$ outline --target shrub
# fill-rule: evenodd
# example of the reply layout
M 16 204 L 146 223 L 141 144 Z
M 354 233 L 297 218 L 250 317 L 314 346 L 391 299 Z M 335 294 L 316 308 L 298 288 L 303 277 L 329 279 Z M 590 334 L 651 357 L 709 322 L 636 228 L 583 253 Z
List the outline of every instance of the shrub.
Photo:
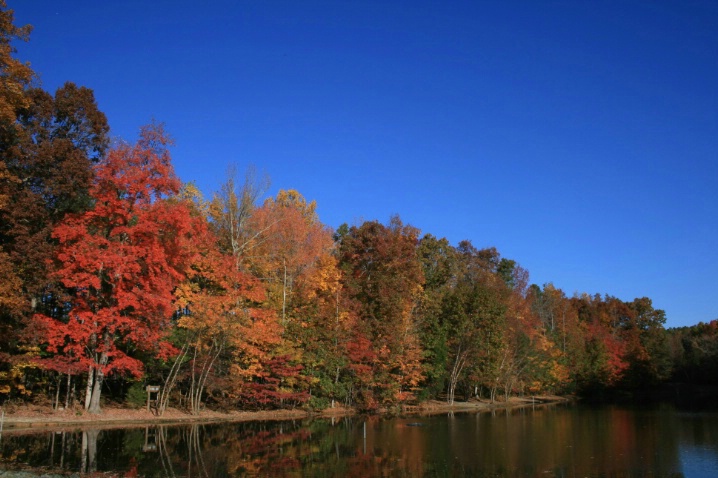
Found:
M 145 407 L 147 403 L 147 394 L 144 383 L 140 382 L 136 382 L 131 385 L 126 394 L 125 403 L 131 408 L 139 409 Z

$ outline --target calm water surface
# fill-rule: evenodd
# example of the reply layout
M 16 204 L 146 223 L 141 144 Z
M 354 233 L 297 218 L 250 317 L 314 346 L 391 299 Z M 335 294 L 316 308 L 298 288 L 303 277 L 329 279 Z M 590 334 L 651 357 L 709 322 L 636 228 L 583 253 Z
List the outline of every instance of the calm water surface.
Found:
M 34 468 L 46 472 L 90 472 L 113 473 L 126 476 L 171 477 L 295 476 L 408 477 L 718 477 L 718 412 L 685 412 L 668 405 L 633 408 L 614 406 L 594 407 L 573 404 L 487 413 L 460 413 L 427 417 L 384 418 L 379 417 L 200 425 L 103 430 L 71 430 L 19 436 L 5 431 L 0 442 L 0 469 Z

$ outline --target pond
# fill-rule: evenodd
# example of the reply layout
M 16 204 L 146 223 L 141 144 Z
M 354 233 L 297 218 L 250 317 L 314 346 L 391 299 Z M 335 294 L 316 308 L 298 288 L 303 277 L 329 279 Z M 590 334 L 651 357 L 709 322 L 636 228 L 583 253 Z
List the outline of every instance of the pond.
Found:
M 32 469 L 36 472 L 51 473 L 94 472 L 126 476 L 169 477 L 299 476 L 412 477 L 711 477 L 718 476 L 718 413 L 714 411 L 685 411 L 666 404 L 639 408 L 563 404 L 557 405 L 488 412 L 399 417 L 356 417 L 292 421 L 160 426 L 103 430 L 72 430 L 27 434 L 5 432 L 0 439 L 0 469 Z

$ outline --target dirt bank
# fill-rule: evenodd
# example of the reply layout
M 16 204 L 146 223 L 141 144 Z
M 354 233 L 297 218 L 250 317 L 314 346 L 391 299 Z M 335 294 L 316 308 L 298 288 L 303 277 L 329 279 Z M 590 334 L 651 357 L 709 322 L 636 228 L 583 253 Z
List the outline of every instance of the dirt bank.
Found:
M 350 408 L 338 407 L 316 412 L 301 410 L 238 411 L 224 412 L 205 410 L 196 415 L 170 408 L 160 417 L 145 409 L 131 409 L 106 406 L 100 414 L 92 414 L 79 410 L 54 410 L 49 407 L 24 405 L 3 409 L 2 432 L 10 434 L 32 430 L 57 430 L 61 429 L 135 427 L 160 424 L 205 423 L 287 420 L 314 417 L 333 417 L 354 415 L 356 411 Z M 538 396 L 534 397 L 512 398 L 507 402 L 494 402 L 475 400 L 464 402 L 456 402 L 452 407 L 442 401 L 429 401 L 413 406 L 405 406 L 399 413 L 425 415 L 452 412 L 466 412 L 529 406 L 569 401 L 569 398 L 556 396 Z

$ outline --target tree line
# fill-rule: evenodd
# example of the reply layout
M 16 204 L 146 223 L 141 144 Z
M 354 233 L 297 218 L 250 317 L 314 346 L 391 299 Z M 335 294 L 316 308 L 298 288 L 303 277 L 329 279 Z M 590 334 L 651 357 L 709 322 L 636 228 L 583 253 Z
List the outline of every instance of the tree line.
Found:
M 143 126 L 135 144 L 109 140 L 109 126 L 90 89 L 67 82 L 53 94 L 39 88 L 34 70 L 14 57 L 14 42 L 28 39 L 31 27 L 15 27 L 12 10 L 0 2 L 0 401 L 51 400 L 55 406 L 75 406 L 99 413 L 103 397 L 140 403 L 145 384 L 161 385 L 159 412 L 172 405 L 197 413 L 204 407 L 252 409 L 301 406 L 323 408 L 339 404 L 370 410 L 428 399 L 505 399 L 514 394 L 585 393 L 615 389 L 644 389 L 672 379 L 715 384 L 718 355 L 717 321 L 684 329 L 664 330 L 665 314 L 644 297 L 627 302 L 608 295 L 567 294 L 550 284 L 529 284 L 528 271 L 493 248 L 477 248 L 468 240 L 455 245 L 403 223 L 399 217 L 330 229 L 317 216 L 316 205 L 294 190 L 283 190 L 263 201 L 269 181 L 250 167 L 243 178 L 232 168 L 218 190 L 207 199 L 192 182 L 182 183 L 173 171 L 170 154 L 171 140 L 160 123 Z

